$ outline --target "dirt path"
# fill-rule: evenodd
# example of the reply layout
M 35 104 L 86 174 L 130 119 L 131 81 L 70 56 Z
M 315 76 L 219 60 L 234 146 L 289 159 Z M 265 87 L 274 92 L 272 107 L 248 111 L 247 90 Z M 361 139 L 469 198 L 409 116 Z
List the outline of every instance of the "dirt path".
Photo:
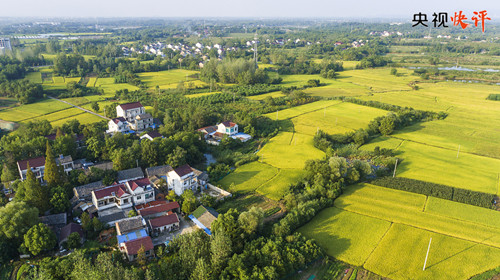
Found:
M 57 100 L 58 101 L 65 103 L 71 106 L 81 110 L 88 113 L 92 114 L 104 119 L 109 120 L 111 119 L 99 114 L 81 107 L 68 102 L 60 99 L 49 96 L 47 96 L 48 98 Z

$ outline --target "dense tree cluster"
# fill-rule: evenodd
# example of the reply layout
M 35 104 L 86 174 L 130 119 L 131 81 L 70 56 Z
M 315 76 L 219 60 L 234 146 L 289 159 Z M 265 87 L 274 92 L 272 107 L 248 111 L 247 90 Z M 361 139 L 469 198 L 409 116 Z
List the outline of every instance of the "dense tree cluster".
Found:
M 261 69 L 257 69 L 255 61 L 240 59 L 233 60 L 231 59 L 227 59 L 220 61 L 213 59 L 208 62 L 201 70 L 200 75 L 200 79 L 208 83 L 214 81 L 224 83 L 236 83 L 241 85 L 262 84 L 270 83 L 269 77 L 267 73 Z

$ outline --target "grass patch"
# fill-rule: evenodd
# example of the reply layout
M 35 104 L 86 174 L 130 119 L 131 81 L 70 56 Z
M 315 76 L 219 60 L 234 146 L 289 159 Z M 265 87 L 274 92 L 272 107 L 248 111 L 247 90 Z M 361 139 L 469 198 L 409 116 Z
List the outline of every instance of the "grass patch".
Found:
M 283 196 L 288 190 L 290 185 L 297 183 L 304 175 L 306 171 L 299 169 L 280 169 L 278 174 L 276 176 L 259 187 L 255 190 L 260 194 L 265 195 L 265 196 L 274 200 L 280 200 Z
M 138 73 L 139 79 L 149 87 L 156 87 L 157 85 L 161 88 L 175 88 L 181 82 L 185 82 L 189 83 L 192 82 L 196 86 L 206 85 L 199 80 L 191 77 L 199 71 L 186 70 L 182 69 L 175 69 L 173 70 L 162 71 L 156 72 L 150 72 Z
M 241 166 L 218 182 L 217 184 L 228 190 L 232 192 L 245 193 L 251 192 L 256 190 L 260 186 L 265 183 L 277 174 L 278 174 L 278 169 L 263 163 L 257 162 L 252 162 Z

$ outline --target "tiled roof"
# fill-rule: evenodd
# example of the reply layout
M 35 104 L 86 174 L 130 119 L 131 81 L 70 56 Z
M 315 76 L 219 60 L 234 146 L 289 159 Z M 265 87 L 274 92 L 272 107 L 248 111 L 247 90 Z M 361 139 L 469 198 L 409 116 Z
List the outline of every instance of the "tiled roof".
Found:
M 122 104 L 118 105 L 120 107 L 124 110 L 126 110 L 138 108 L 143 107 L 143 105 L 139 102 L 134 102 L 130 103 Z
M 143 220 L 144 219 L 140 216 L 130 218 L 121 220 L 115 223 L 116 228 L 121 232 L 119 233 L 124 234 L 131 231 L 142 228 L 144 227 Z
M 178 202 L 170 202 L 168 203 L 164 201 L 160 202 L 153 202 L 141 205 L 136 206 L 136 208 L 140 215 L 144 217 L 170 211 L 176 209 L 180 208 Z
M 154 247 L 151 239 L 149 236 L 145 236 L 147 237 L 144 237 L 129 241 L 125 242 L 124 245 L 126 249 L 128 255 L 133 255 L 137 254 L 142 245 L 143 247 L 144 245 L 144 250 L 147 251 L 154 249 Z
M 229 121 L 225 121 L 221 123 L 226 127 L 233 127 L 237 124 L 236 123 Z
M 172 171 L 174 169 L 169 165 L 165 165 L 161 166 L 157 166 L 148 168 L 146 168 L 146 174 L 148 177 L 157 176 L 166 176 L 168 172 Z
M 140 167 L 136 167 L 138 168 L 134 168 L 120 171 L 117 172 L 117 181 L 126 181 L 138 178 L 144 178 L 144 174 L 141 168 Z
M 76 187 L 74 189 L 74 194 L 79 198 L 83 198 L 89 196 L 90 196 L 92 191 L 97 190 L 105 186 L 105 185 L 102 181 L 99 181 Z
M 45 224 L 48 225 L 66 225 L 67 221 L 67 214 L 65 213 L 59 213 L 61 214 L 56 214 L 45 216 L 40 217 L 40 221 Z
M 149 222 L 151 226 L 153 229 L 156 228 L 180 222 L 176 213 L 174 213 L 172 214 L 167 215 L 152 219 Z
M 70 223 L 62 228 L 61 231 L 59 240 L 62 241 L 63 241 L 68 238 L 71 233 L 76 232 L 80 235 L 80 238 L 83 238 L 83 231 L 81 226 L 75 223 Z
M 155 138 L 162 137 L 162 136 L 158 131 L 154 130 L 146 134 L 147 135 L 153 139 Z
M 146 114 L 143 114 L 136 116 L 136 119 L 140 120 L 145 119 L 152 118 L 152 115 L 148 113 L 144 113 Z
M 108 187 L 102 188 L 103 189 L 95 190 L 94 193 L 96 198 L 99 199 L 109 196 L 115 196 L 119 198 L 123 196 L 128 193 L 126 187 L 122 184 L 118 185 L 116 185 Z
M 197 130 L 203 132 L 204 132 L 209 134 L 214 132 L 216 131 L 216 127 L 214 126 L 206 126 L 208 127 L 204 127 Z
M 60 156 L 55 158 L 57 164 L 62 164 L 72 162 L 73 160 L 71 155 L 66 156 L 60 155 Z
M 20 161 L 16 162 L 18 163 L 18 167 L 22 170 L 26 170 L 28 162 L 31 168 L 35 168 L 40 167 L 45 165 L 45 157 L 41 156 L 43 157 L 38 157 L 30 159 Z
M 180 166 L 174 169 L 174 172 L 177 173 L 178 176 L 181 177 L 192 172 L 193 172 L 192 168 L 187 164 Z
M 116 124 L 118 124 L 120 122 L 126 122 L 125 118 L 121 117 L 116 117 L 118 118 L 113 118 L 112 121 Z
M 192 214 L 195 218 L 207 228 L 210 229 L 213 221 L 216 220 L 219 214 L 212 208 L 201 205 L 195 210 Z
M 141 179 L 140 179 L 129 181 L 127 183 L 134 192 L 137 187 L 141 187 L 143 188 L 151 184 L 150 180 L 147 178 L 143 178 Z

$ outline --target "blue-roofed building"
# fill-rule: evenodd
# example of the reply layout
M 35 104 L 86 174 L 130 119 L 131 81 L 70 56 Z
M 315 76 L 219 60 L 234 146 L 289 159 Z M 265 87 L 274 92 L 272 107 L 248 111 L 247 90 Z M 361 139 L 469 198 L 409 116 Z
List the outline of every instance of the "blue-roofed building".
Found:
M 148 236 L 148 235 L 145 229 L 140 229 L 142 230 L 138 230 L 121 235 L 119 235 L 117 236 L 118 246 L 121 247 L 122 247 L 125 242 Z
M 212 208 L 201 205 L 190 215 L 188 216 L 199 228 L 203 230 L 209 235 L 211 235 L 211 226 L 212 222 L 216 220 L 219 214 Z

